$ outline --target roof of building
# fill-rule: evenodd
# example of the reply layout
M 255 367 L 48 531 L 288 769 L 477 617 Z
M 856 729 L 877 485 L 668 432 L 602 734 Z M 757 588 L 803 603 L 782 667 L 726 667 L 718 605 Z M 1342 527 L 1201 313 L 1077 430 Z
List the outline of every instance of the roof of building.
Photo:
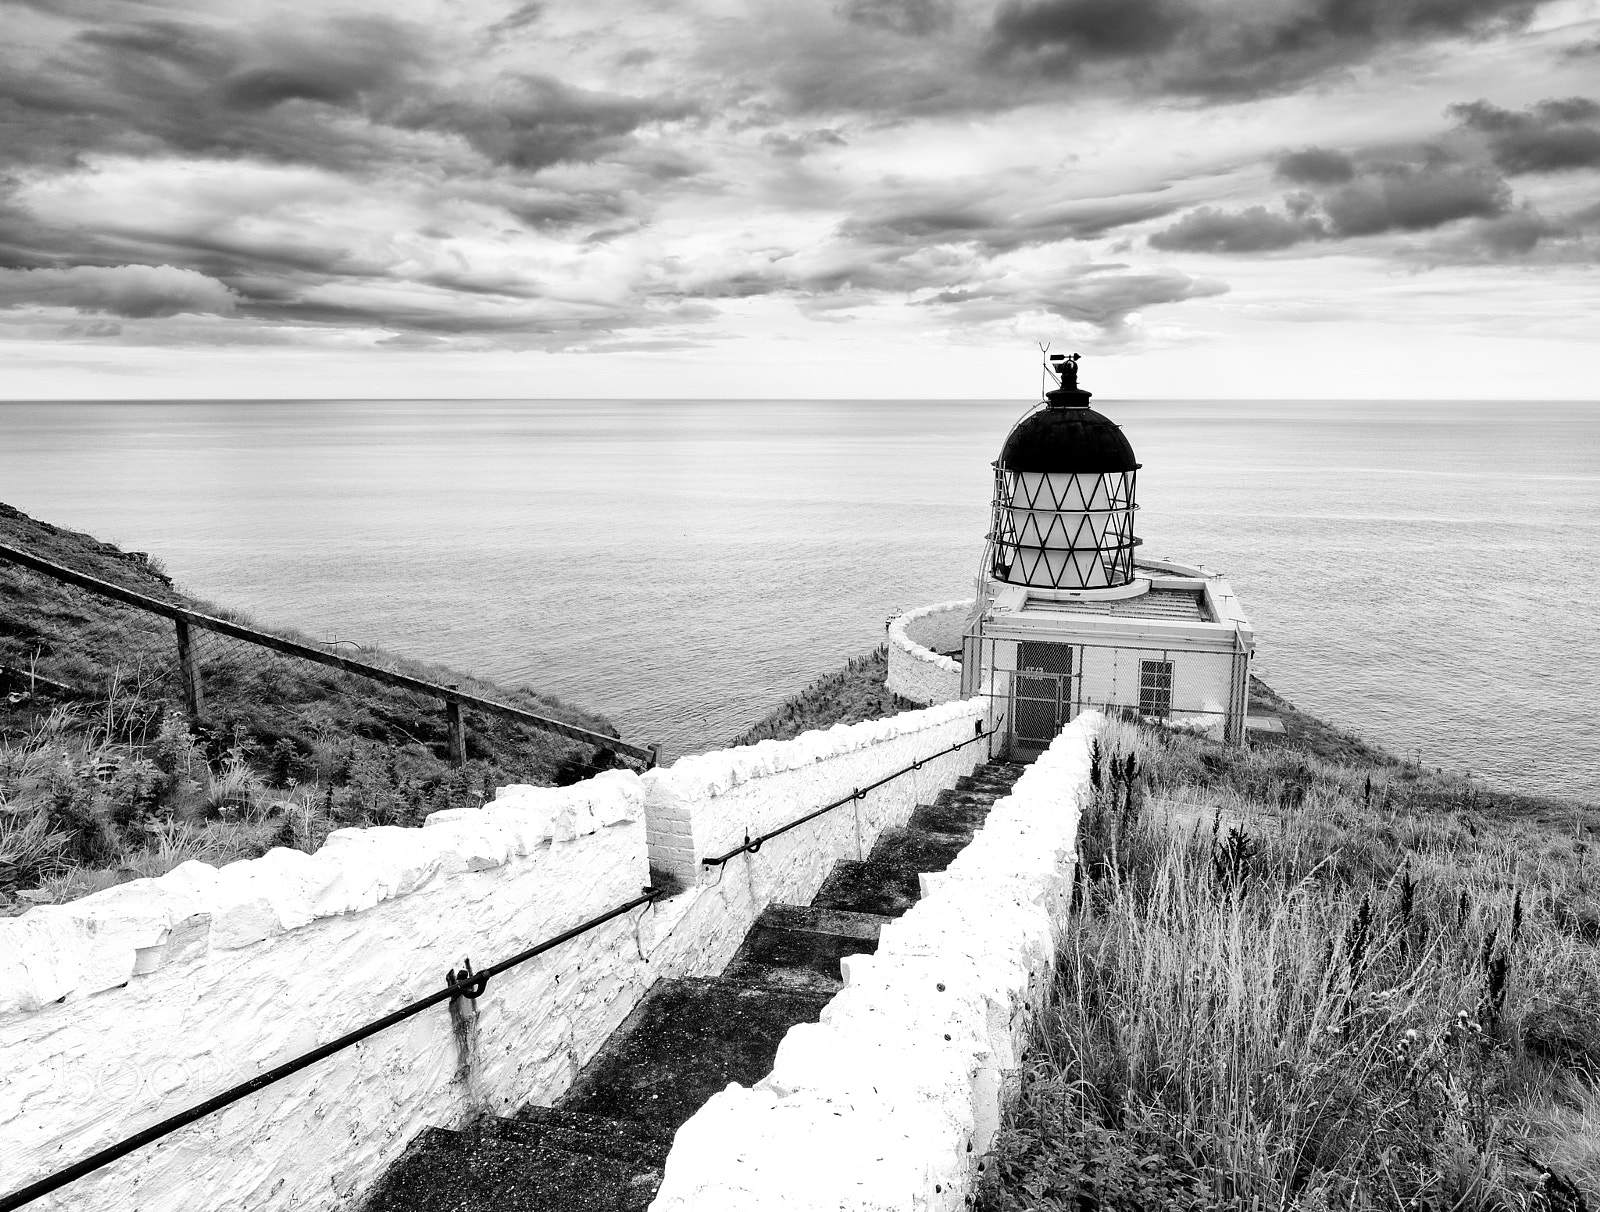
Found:
M 1006 470 L 1067 474 L 1133 471 L 1140 466 L 1126 437 L 1112 420 L 1088 407 L 1089 392 L 1063 389 L 1050 392 L 1047 406 L 1024 417 L 1009 433 L 997 465 Z
M 1038 598 L 1030 594 L 1025 605 L 1025 610 L 1055 613 L 1153 619 L 1183 622 L 1215 622 L 1206 606 L 1203 591 L 1153 588 L 1147 592 L 1133 597 L 1109 599 L 1080 599 L 1058 600 Z

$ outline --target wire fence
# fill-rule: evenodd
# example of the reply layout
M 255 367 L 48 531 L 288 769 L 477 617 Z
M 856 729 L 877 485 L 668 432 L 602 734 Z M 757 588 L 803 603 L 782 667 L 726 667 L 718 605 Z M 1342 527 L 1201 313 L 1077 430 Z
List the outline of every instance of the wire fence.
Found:
M 1250 653 L 1240 645 L 1231 650 L 1207 651 L 1154 639 L 1112 644 L 1073 639 L 1037 643 L 970 634 L 963 639 L 963 693 L 984 693 L 1006 708 L 1012 719 L 1012 742 L 1027 748 L 1043 748 L 1069 721 L 1090 708 L 1112 715 L 1163 721 L 1167 725 L 1208 733 L 1233 743 L 1242 743 L 1247 721 Z
M 226 612 L 202 613 L 148 570 L 123 562 L 93 562 L 95 576 L 0 544 L 0 734 L 9 742 L 0 756 L 0 892 L 68 867 L 111 863 L 129 846 L 158 840 L 185 823 L 222 819 L 264 826 L 255 842 L 315 848 L 328 831 L 345 824 L 417 824 L 431 810 L 480 804 L 507 783 L 565 784 L 624 762 L 653 766 L 659 751 L 624 741 L 605 723 L 528 689 L 508 690 L 419 662 L 259 628 Z

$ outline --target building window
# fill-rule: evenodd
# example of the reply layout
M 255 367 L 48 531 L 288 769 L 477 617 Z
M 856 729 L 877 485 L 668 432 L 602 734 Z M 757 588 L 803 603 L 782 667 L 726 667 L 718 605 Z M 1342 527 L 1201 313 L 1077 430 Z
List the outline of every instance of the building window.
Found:
M 1142 715 L 1165 717 L 1171 711 L 1173 675 L 1173 665 L 1171 661 L 1161 660 L 1141 660 L 1140 665 L 1140 691 L 1139 710 Z

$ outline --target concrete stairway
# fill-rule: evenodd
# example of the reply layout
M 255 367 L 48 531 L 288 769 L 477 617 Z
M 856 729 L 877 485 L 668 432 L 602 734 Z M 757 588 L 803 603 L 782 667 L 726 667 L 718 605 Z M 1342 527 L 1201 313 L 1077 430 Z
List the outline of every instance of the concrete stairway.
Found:
M 905 827 L 885 832 L 865 860 L 838 862 L 810 906 L 769 905 L 720 977 L 658 981 L 580 1074 L 557 1108 L 525 1107 L 512 1119 L 490 1118 L 462 1132 L 430 1128 L 414 1139 L 369 1198 L 365 1212 L 643 1212 L 659 1187 L 665 1158 L 675 1130 L 730 1081 L 751 1086 L 769 1073 L 779 1044 L 791 1025 L 815 1020 L 842 984 L 840 958 L 875 951 L 882 924 L 903 913 L 919 898 L 919 873 L 942 871 L 970 840 L 994 801 L 1005 794 L 1026 767 L 996 760 L 915 810 Z

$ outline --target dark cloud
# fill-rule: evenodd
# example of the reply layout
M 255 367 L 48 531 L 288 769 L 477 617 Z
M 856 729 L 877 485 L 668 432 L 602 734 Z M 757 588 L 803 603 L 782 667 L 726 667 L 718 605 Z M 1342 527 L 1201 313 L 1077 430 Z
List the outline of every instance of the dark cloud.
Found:
M 788 158 L 802 158 L 821 148 L 847 146 L 847 140 L 834 129 L 818 129 L 793 134 L 771 131 L 761 137 L 761 146 L 776 156 Z
M 949 29 L 953 21 L 953 10 L 948 0 L 846 0 L 835 7 L 835 13 L 850 24 L 889 31 L 910 37 L 922 37 Z
M 1069 321 L 1091 324 L 1112 335 L 1125 327 L 1131 315 L 1154 307 L 1227 293 L 1227 285 L 1216 280 L 1197 278 L 1174 271 L 1138 271 L 1118 263 L 1081 265 L 1038 282 L 1017 283 L 1007 280 L 942 291 L 922 301 L 922 305 L 947 312 L 952 319 L 976 322 L 1009 318 L 1021 312 L 1044 311 Z
M 165 265 L 80 266 L 0 271 L 0 309 L 33 306 L 57 307 L 135 318 L 163 317 L 186 313 L 227 315 L 235 310 L 236 298 L 224 284 L 193 271 Z
M 1169 270 L 1141 271 L 1119 263 L 1077 265 L 1065 270 L 1041 274 L 1022 272 L 984 278 L 985 269 L 973 262 L 927 255 L 923 250 L 867 249 L 841 243 L 823 251 L 820 265 L 789 258 L 702 282 L 693 294 L 702 298 L 743 298 L 775 294 L 792 296 L 813 317 L 879 301 L 885 297 L 914 298 L 917 306 L 939 310 L 953 323 L 982 323 L 1042 311 L 1109 331 L 1121 328 L 1132 314 L 1147 308 L 1225 293 L 1225 284 Z M 980 280 L 953 285 L 950 279 L 976 274 Z
M 1308 184 L 1320 179 L 1328 186 L 1320 193 L 1301 191 L 1285 197 L 1285 213 L 1280 214 L 1258 205 L 1236 212 L 1203 205 L 1148 238 L 1151 246 L 1162 250 L 1214 253 L 1245 253 L 1281 250 L 1304 242 L 1430 230 L 1464 219 L 1494 219 L 1507 214 L 1512 202 L 1511 190 L 1497 172 L 1485 165 L 1452 161 L 1432 150 L 1419 162 L 1377 162 L 1360 166 L 1339 152 L 1309 149 L 1278 158 L 1275 168 L 1277 175 Z
M 1519 112 L 1503 109 L 1483 100 L 1451 106 L 1449 112 L 1466 128 L 1486 134 L 1495 164 L 1509 175 L 1600 167 L 1600 102 L 1583 97 L 1544 100 Z
M 1004 53 L 1019 52 L 1059 57 L 1061 67 L 1069 67 L 1074 59 L 1122 59 L 1151 56 L 1168 49 L 1200 15 L 1190 6 L 1175 0 L 1003 0 L 995 12 L 992 29 L 997 51 Z
M 544 16 L 545 6 L 540 0 L 531 0 L 517 6 L 503 18 L 491 25 L 487 31 L 492 39 L 510 33 L 516 33 L 539 21 Z
M 484 199 L 503 210 L 520 224 L 534 230 L 548 230 L 587 225 L 613 219 L 628 213 L 628 201 L 616 193 L 585 190 L 559 191 L 539 190 L 514 191 L 504 190 L 494 192 Z
M 111 322 L 94 322 L 87 324 L 76 324 L 68 325 L 62 329 L 60 335 L 66 339 L 108 339 L 120 336 L 124 332 L 122 324 Z
M 1236 213 L 1207 206 L 1191 211 L 1169 227 L 1152 235 L 1149 240 L 1151 246 L 1162 250 L 1219 253 L 1241 253 L 1280 250 L 1308 240 L 1324 238 L 1327 233 L 1322 221 L 1310 216 L 1281 215 L 1270 212 L 1263 206 L 1255 206 Z
M 1097 238 L 1119 227 L 1165 215 L 1175 209 L 1175 204 L 1165 198 L 1144 196 L 1086 199 L 1030 211 L 1008 212 L 989 202 L 971 201 L 970 195 L 899 206 L 850 220 L 841 225 L 838 235 L 845 240 L 870 245 L 910 249 L 945 244 L 972 245 L 991 255 L 1039 245 Z
M 1043 293 L 1039 301 L 1047 310 L 1067 320 L 1086 322 L 1111 330 L 1121 328 L 1132 314 L 1155 306 L 1218 295 L 1228 291 L 1226 285 L 1211 279 L 1200 279 L 1172 271 L 1150 272 L 1131 272 L 1120 266 L 1095 267 L 1075 280 Z
M 461 135 L 485 158 L 514 168 L 535 170 L 563 162 L 589 160 L 618 150 L 619 140 L 649 122 L 673 120 L 693 112 L 689 104 L 675 101 L 622 96 L 579 89 L 547 76 L 525 75 L 500 91 L 493 104 L 469 99 L 419 98 L 398 107 L 392 118 L 396 125 L 410 129 L 442 131 Z
M 1526 207 L 1477 223 L 1468 237 L 1477 242 L 1493 257 L 1500 259 L 1524 256 L 1532 251 L 1543 241 L 1569 234 L 1569 230 L 1564 225 L 1551 220 L 1530 207 Z
M 1532 205 L 1526 203 L 1500 216 L 1471 222 L 1448 234 L 1403 251 L 1407 258 L 1425 265 L 1514 263 L 1524 265 L 1592 265 L 1600 262 L 1600 242 L 1594 235 L 1600 228 L 1600 206 L 1559 216 L 1546 215 Z
M 294 32 L 227 29 L 162 19 L 98 25 L 80 31 L 51 54 L 38 57 L 24 44 L 0 51 L 0 107 L 10 120 L 0 124 L 0 147 L 13 163 L 72 164 L 85 152 L 143 155 L 161 151 L 214 156 L 248 155 L 273 160 L 346 166 L 394 155 L 393 141 L 371 127 L 371 115 L 402 97 L 431 56 L 425 31 L 383 17 L 330 17 Z M 350 121 L 330 121 L 330 111 L 342 111 Z
M 1299 151 L 1287 153 L 1279 157 L 1274 167 L 1275 174 L 1280 178 L 1300 184 L 1313 185 L 1341 184 L 1352 180 L 1355 175 L 1355 165 L 1347 155 L 1336 150 L 1311 147 Z
M 1279 93 L 1366 59 L 1390 47 L 1444 38 L 1480 35 L 1525 24 L 1537 6 L 1536 0 L 1298 0 L 1269 4 L 1256 0 L 1002 0 L 995 10 L 986 51 L 991 64 L 1024 69 L 1047 77 L 1070 78 L 1089 68 L 1115 68 L 1122 81 L 1138 89 L 1217 101 Z
M 496 78 L 480 89 L 440 82 L 435 37 L 426 29 L 385 17 L 333 16 L 296 31 L 217 28 L 171 21 L 150 21 L 84 29 L 59 54 L 41 63 L 23 63 L 19 52 L 0 74 L 0 107 L 12 120 L 0 124 L 0 146 L 14 162 L 71 163 L 87 151 L 145 154 L 157 151 L 311 164 L 343 171 L 427 156 L 416 134 L 460 136 L 481 156 L 517 169 L 537 169 L 567 160 L 587 160 L 616 150 L 619 140 L 646 123 L 683 116 L 691 107 L 678 102 L 586 91 L 544 75 Z
M 1366 236 L 1392 231 L 1428 230 L 1459 219 L 1494 217 L 1506 211 L 1511 201 L 1510 189 L 1498 175 L 1480 166 L 1430 162 L 1419 165 L 1394 163 L 1374 166 L 1362 177 L 1321 197 L 1333 234 L 1340 236 Z

